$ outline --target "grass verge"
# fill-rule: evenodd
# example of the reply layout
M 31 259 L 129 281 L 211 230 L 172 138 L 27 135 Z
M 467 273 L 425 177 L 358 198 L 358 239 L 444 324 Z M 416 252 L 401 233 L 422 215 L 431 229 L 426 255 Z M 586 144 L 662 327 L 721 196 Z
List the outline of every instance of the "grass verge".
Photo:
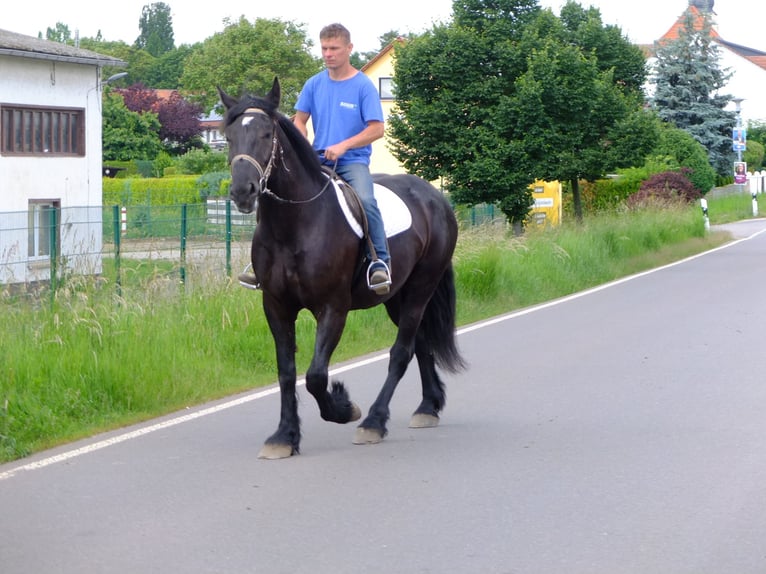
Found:
M 276 381 L 275 348 L 261 309 L 260 293 L 248 292 L 221 275 L 197 276 L 182 287 L 175 272 L 162 265 L 135 262 L 123 267 L 124 279 L 119 297 L 108 279 L 69 278 L 53 298 L 41 297 L 37 300 L 0 290 L 0 349 L 0 462 L 12 460 L 49 447 Z M 565 295 L 706 250 L 727 241 L 725 235 L 706 233 L 698 208 L 679 208 L 604 215 L 551 230 L 530 230 L 521 238 L 510 235 L 502 225 L 463 230 L 454 258 L 458 297 L 458 323 L 465 324 Z M 396 334 L 383 307 L 351 313 L 334 361 L 340 361 L 388 347 Z M 308 368 L 314 339 L 314 319 L 304 311 L 297 324 L 299 373 Z

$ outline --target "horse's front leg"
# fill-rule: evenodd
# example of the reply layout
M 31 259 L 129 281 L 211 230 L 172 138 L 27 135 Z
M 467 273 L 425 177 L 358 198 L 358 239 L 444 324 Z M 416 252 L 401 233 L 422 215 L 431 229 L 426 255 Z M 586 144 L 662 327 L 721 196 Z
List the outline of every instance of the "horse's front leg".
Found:
M 320 313 L 316 313 L 317 323 L 317 329 L 315 347 L 311 363 L 306 375 L 306 388 L 315 399 L 320 411 L 320 415 L 324 420 L 343 424 L 357 420 L 361 417 L 361 411 L 357 405 L 350 400 L 348 393 L 342 382 L 336 381 L 332 382 L 332 389 L 328 392 L 328 368 L 331 357 L 340 340 L 348 314 L 326 309 Z
M 268 302 L 268 295 L 264 294 L 264 311 L 275 342 L 281 405 L 280 412 L 280 419 L 277 431 L 267 439 L 258 456 L 259 458 L 272 459 L 286 458 L 294 454 L 298 454 L 300 446 L 300 420 L 298 412 L 296 389 L 296 374 L 295 355 L 296 347 L 295 324 L 298 312 L 286 311 Z

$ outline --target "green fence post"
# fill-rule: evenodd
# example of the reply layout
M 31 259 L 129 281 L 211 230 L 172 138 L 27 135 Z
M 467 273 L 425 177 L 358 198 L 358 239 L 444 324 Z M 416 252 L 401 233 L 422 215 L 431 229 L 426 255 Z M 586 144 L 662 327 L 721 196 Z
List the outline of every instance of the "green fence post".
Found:
M 55 298 L 55 293 L 57 289 L 58 261 L 58 239 L 57 210 L 54 206 L 49 209 L 49 224 L 50 280 L 51 305 L 53 305 Z
M 114 246 L 115 268 L 115 282 L 118 296 L 121 296 L 121 218 L 120 205 L 113 205 L 113 230 Z
M 186 249 L 187 227 L 187 204 L 183 204 L 181 211 L 181 266 L 180 271 L 181 283 L 185 285 L 186 271 L 185 267 L 186 259 Z
M 225 214 L 225 239 L 226 261 L 226 273 L 229 278 L 231 275 L 231 254 L 232 232 L 231 207 L 231 201 L 226 198 L 225 207 L 226 205 Z

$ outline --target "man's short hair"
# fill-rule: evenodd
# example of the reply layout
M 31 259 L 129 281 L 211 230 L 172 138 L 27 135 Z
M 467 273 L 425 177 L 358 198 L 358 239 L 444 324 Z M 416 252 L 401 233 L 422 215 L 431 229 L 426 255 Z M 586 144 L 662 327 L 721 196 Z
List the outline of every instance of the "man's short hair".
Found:
M 348 29 L 341 24 L 337 23 L 333 23 L 326 26 L 321 30 L 319 35 L 320 39 L 340 38 L 348 44 L 351 42 L 350 33 Z

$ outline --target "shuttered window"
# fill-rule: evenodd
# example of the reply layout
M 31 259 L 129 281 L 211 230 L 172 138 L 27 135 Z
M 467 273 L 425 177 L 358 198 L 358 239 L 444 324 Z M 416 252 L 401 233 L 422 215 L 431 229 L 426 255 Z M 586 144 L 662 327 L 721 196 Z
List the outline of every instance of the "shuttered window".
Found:
M 30 107 L 2 104 L 0 108 L 0 129 L 2 136 L 0 143 L 0 152 L 4 155 L 66 156 L 85 156 L 84 110 L 73 108 L 56 108 Z

